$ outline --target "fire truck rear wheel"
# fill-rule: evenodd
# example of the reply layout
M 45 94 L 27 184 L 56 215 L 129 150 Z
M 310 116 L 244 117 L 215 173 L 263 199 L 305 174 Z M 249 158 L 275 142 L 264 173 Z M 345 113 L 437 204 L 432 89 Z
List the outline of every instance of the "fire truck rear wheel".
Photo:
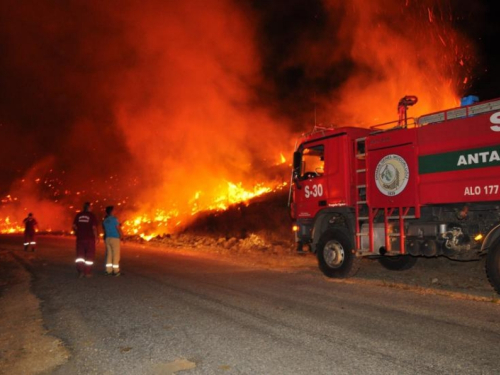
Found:
M 486 257 L 486 261 L 485 265 L 487 277 L 491 285 L 499 295 L 500 293 L 500 239 L 489 249 Z
M 385 256 L 378 259 L 380 264 L 385 268 L 389 270 L 400 271 L 407 270 L 413 267 L 419 258 L 408 255 L 400 255 L 398 256 Z
M 317 246 L 317 257 L 320 270 L 328 277 L 335 278 L 347 278 L 355 275 L 359 268 L 359 260 L 354 254 L 352 242 L 349 238 L 349 236 L 341 230 L 328 230 L 321 236 Z

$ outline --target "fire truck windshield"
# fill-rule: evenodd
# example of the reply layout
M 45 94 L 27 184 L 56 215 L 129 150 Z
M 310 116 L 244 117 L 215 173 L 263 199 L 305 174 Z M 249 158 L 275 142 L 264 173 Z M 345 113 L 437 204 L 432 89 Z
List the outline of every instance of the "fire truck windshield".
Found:
M 302 156 L 300 172 L 300 177 L 304 179 L 320 176 L 324 174 L 324 145 L 316 145 L 302 149 Z

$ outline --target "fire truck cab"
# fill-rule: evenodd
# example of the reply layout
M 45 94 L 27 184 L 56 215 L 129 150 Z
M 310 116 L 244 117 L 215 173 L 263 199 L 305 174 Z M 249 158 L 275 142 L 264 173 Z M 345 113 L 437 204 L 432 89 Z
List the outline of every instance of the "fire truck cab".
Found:
M 500 294 L 500 99 L 463 106 L 422 116 L 415 119 L 405 117 L 407 106 L 416 103 L 416 97 L 404 97 L 400 103 L 400 117 L 398 121 L 369 128 L 344 127 L 332 128 L 315 127 L 312 132 L 303 135 L 294 154 L 290 206 L 299 252 L 306 248 L 317 255 L 319 267 L 326 276 L 340 278 L 352 276 L 358 269 L 358 258 L 367 256 L 377 258 L 384 267 L 393 270 L 402 270 L 411 268 L 419 257 L 433 257 L 442 256 L 459 260 L 476 260 L 486 255 L 486 272 L 492 286 Z

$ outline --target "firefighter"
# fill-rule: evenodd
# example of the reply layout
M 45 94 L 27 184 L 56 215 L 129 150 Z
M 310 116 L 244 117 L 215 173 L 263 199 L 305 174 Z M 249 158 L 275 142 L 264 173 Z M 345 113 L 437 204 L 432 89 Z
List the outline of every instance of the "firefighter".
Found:
M 106 209 L 106 216 L 102 224 L 104 232 L 104 238 L 106 249 L 106 275 L 121 276 L 119 263 L 120 259 L 120 238 L 123 238 L 123 234 L 121 230 L 120 224 L 116 216 L 113 215 L 114 206 L 108 206 Z
M 83 206 L 83 210 L 76 215 L 73 222 L 73 229 L 76 235 L 76 267 L 80 278 L 85 277 L 91 277 L 92 273 L 91 272 L 95 256 L 96 244 L 99 240 L 97 232 L 97 221 L 95 215 L 90 210 L 90 202 L 85 202 Z
M 37 228 L 38 230 L 38 224 L 32 213 L 29 213 L 27 217 L 23 220 L 24 226 L 25 224 L 24 237 L 24 251 L 28 251 L 30 246 L 31 246 L 31 251 L 34 252 L 35 250 L 36 244 L 35 233 Z

